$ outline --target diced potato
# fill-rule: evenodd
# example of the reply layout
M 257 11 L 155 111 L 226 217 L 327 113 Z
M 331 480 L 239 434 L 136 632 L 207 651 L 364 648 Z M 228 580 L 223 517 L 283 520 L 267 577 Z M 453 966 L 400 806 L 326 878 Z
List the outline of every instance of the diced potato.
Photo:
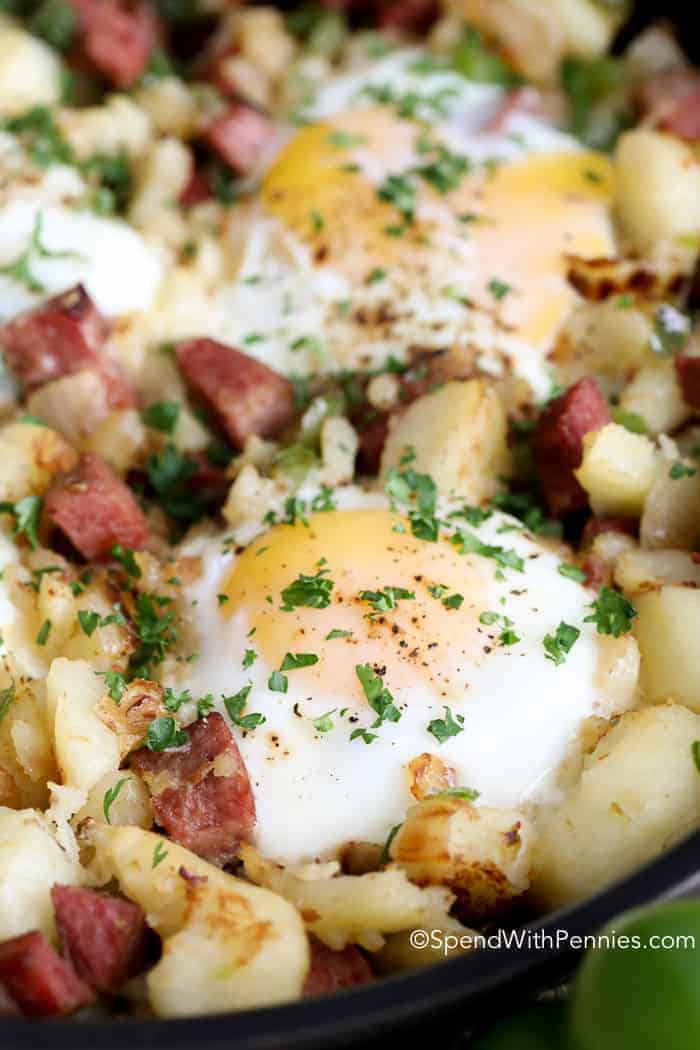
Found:
M 146 449 L 147 441 L 146 431 L 138 413 L 134 408 L 111 412 L 90 434 L 83 445 L 84 451 L 91 451 L 100 455 L 119 475 L 124 475 L 141 461 Z
M 621 553 L 616 562 L 614 573 L 615 583 L 628 594 L 634 594 L 639 591 L 656 589 L 667 584 L 676 584 L 700 587 L 700 565 L 693 561 L 687 551 L 677 550 L 647 550 L 631 549 Z
M 495 41 L 515 68 L 527 78 L 546 83 L 556 82 L 561 60 L 566 53 L 597 55 L 606 51 L 619 20 L 619 11 L 585 0 L 552 0 L 548 4 L 537 0 L 451 0 L 449 9 L 460 13 L 465 20 L 478 27 L 489 38 Z
M 74 451 L 61 435 L 50 428 L 27 422 L 12 422 L 0 428 L 0 501 L 15 502 L 29 495 L 41 495 L 49 486 L 55 473 L 69 469 L 75 464 L 77 457 Z
M 299 914 L 284 898 L 219 870 L 177 844 L 140 828 L 101 825 L 94 827 L 90 839 L 96 850 L 96 862 L 104 879 L 116 877 L 123 893 L 143 907 L 149 922 L 165 940 L 162 957 L 146 978 L 150 1003 L 157 1016 L 178 1017 L 271 1005 L 299 998 L 309 966 L 308 940 Z M 182 868 L 191 876 L 204 877 L 199 883 L 182 877 Z
M 148 829 L 152 827 L 154 818 L 149 791 L 142 779 L 131 770 L 120 770 L 114 769 L 107 773 L 90 789 L 86 803 L 77 815 L 76 826 L 89 817 L 99 821 L 105 821 L 105 799 L 107 792 L 117 790 L 117 785 L 121 784 L 114 800 L 108 808 L 109 823 L 114 826 L 134 826 Z
M 639 128 L 623 134 L 618 141 L 615 154 L 616 182 L 616 207 L 621 226 L 633 249 L 642 252 L 654 251 L 659 242 L 671 241 L 687 236 L 696 237 L 700 228 L 700 166 L 691 147 L 675 137 L 650 130 Z
M 49 635 L 44 645 L 47 650 L 53 652 L 63 646 L 75 628 L 75 599 L 69 583 L 60 573 L 46 572 L 40 579 L 37 603 L 38 623 L 43 624 L 48 621 L 51 625 Z
M 86 369 L 79 372 L 56 379 L 44 384 L 29 396 L 26 407 L 28 412 L 59 432 L 73 445 L 78 445 L 87 438 L 109 413 L 105 383 L 96 369 Z
M 106 774 L 119 767 L 120 757 L 117 737 L 98 716 L 96 709 L 104 691 L 104 684 L 87 662 L 59 658 L 53 661 L 46 681 L 47 705 L 54 727 L 54 746 L 63 784 L 88 792 Z
M 392 843 L 391 856 L 416 885 L 444 885 L 458 893 L 465 914 L 478 918 L 494 914 L 527 889 L 532 837 L 530 823 L 524 815 L 515 811 L 473 806 L 468 800 L 456 798 L 432 798 L 409 808 L 405 821 Z
M 446 494 L 453 492 L 473 503 L 479 503 L 493 496 L 499 485 L 498 478 L 510 473 L 511 461 L 507 443 L 507 423 L 505 410 L 497 393 L 489 383 L 481 379 L 474 379 L 464 382 L 452 381 L 433 392 L 419 398 L 395 419 L 384 447 L 381 464 L 381 474 L 385 477 L 390 468 L 398 466 L 408 447 L 416 452 L 411 468 L 431 475 L 440 491 Z
M 55 938 L 55 928 L 50 890 L 54 883 L 75 884 L 83 881 L 80 866 L 61 849 L 42 814 L 33 809 L 15 810 L 0 806 L 0 942 L 37 928 L 51 938 Z
M 648 432 L 655 435 L 673 431 L 690 417 L 691 411 L 683 400 L 674 365 L 672 360 L 661 360 L 647 365 L 639 370 L 621 393 L 619 405 L 621 411 L 636 414 L 642 417 L 646 424 Z M 648 342 L 642 347 L 648 357 Z
M 247 61 L 273 82 L 286 74 L 294 58 L 296 47 L 294 39 L 287 29 L 283 14 L 271 6 L 249 9 L 239 12 L 236 21 L 238 32 L 237 44 L 240 52 Z
M 579 782 L 561 805 L 540 814 L 532 875 L 532 897 L 536 906 L 549 910 L 583 899 L 630 872 L 682 839 L 700 824 L 700 780 L 691 751 L 692 742 L 700 738 L 700 717 L 679 705 L 665 705 L 627 712 L 603 737 L 585 761 Z
M 323 464 L 322 479 L 327 485 L 334 486 L 350 482 L 354 476 L 355 462 L 358 446 L 358 439 L 356 431 L 350 422 L 342 417 L 331 417 L 323 422 L 321 429 L 320 441 Z
M 154 142 L 147 151 L 136 167 L 135 185 L 129 209 L 129 221 L 140 228 L 148 229 L 152 223 L 155 215 L 163 209 L 170 209 L 187 185 L 192 171 L 192 155 L 187 146 L 176 138 L 164 138 Z
M 449 922 L 447 913 L 454 898 L 452 893 L 444 887 L 419 888 L 408 880 L 405 873 L 397 868 L 358 876 L 317 873 L 313 870 L 324 865 L 309 865 L 303 874 L 285 869 L 264 858 L 251 846 L 243 846 L 241 853 L 247 877 L 290 900 L 303 916 L 309 930 L 332 949 L 340 950 L 348 943 L 356 942 L 372 952 L 383 946 L 382 934 L 417 928 L 439 927 Z
M 657 454 L 654 444 L 645 436 L 633 433 L 612 422 L 598 431 L 588 433 L 584 439 L 584 452 L 582 464 L 575 474 L 578 480 L 588 494 L 595 514 L 606 515 L 639 516 L 656 474 Z
M 5 715 L 0 722 L 0 767 L 3 771 L 2 782 L 3 788 L 2 803 L 18 808 L 45 807 L 48 801 L 47 781 L 57 779 L 57 770 L 52 748 L 52 738 L 46 721 L 43 682 L 36 680 L 24 680 L 14 668 L 1 670 L 0 689 L 9 691 L 10 702 Z
M 189 138 L 196 131 L 197 117 L 197 107 L 195 97 L 185 82 L 176 76 L 154 78 L 146 78 L 136 91 L 135 98 L 140 107 L 148 113 L 157 132 L 164 135 L 173 135 L 179 138 Z
M 654 482 L 647 495 L 640 523 L 640 542 L 643 548 L 652 549 L 681 548 L 692 549 L 700 536 L 700 478 L 697 474 L 675 478 L 671 477 L 672 462 L 664 458 L 658 467 Z
M 143 154 L 152 141 L 152 127 L 149 115 L 128 96 L 120 93 L 109 96 L 103 104 L 78 108 L 63 108 L 56 113 L 56 120 L 60 131 L 80 160 L 86 160 L 95 153 L 116 154 L 123 152 L 130 158 L 136 158 Z
M 0 114 L 3 118 L 16 116 L 35 106 L 49 106 L 59 101 L 61 92 L 61 63 L 56 53 L 41 40 L 24 30 L 10 18 L 0 14 Z
M 564 335 L 556 349 L 556 362 L 569 382 L 573 382 L 593 372 L 611 392 L 620 388 L 631 372 L 641 367 L 649 358 L 649 342 L 653 325 L 642 311 L 634 308 L 620 309 L 613 300 L 601 303 L 583 303 L 574 311 L 565 328 Z
M 110 620 L 115 614 L 114 604 L 110 601 L 100 578 L 96 578 L 83 593 L 75 598 L 75 617 L 71 634 L 62 645 L 61 654 L 71 660 L 88 661 L 96 671 L 104 671 L 123 665 L 124 661 L 133 648 L 133 642 L 127 627 L 117 622 L 109 622 L 95 628 L 90 635 L 86 633 L 78 617 L 81 612 L 98 614 L 101 620 Z
M 639 613 L 634 622 L 634 630 L 640 649 L 642 661 L 641 665 L 640 686 L 645 699 L 651 703 L 672 700 L 700 713 L 700 649 L 696 643 L 700 625 L 700 591 L 693 587 L 665 586 L 658 590 L 639 595 L 635 601 Z

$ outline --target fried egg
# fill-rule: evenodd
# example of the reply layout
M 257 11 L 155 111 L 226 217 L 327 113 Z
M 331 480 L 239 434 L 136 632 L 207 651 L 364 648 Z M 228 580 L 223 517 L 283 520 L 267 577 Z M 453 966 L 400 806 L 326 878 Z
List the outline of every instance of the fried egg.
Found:
M 148 309 L 152 306 L 162 279 L 163 264 L 157 253 L 135 229 L 120 219 L 98 215 L 85 206 L 86 186 L 76 169 L 57 164 L 22 181 L 15 170 L 21 156 L 11 135 L 1 135 L 0 140 L 0 163 L 10 176 L 0 200 L 0 321 L 7 320 L 50 295 L 60 293 L 81 281 L 105 317 L 113 318 Z M 16 266 L 24 258 L 26 263 L 25 276 L 17 278 Z
M 598 256 L 615 252 L 610 215 L 612 175 L 608 158 L 582 150 L 574 140 L 529 114 L 515 111 L 498 130 L 488 130 L 506 96 L 498 86 L 472 84 L 411 51 L 389 55 L 366 72 L 332 78 L 302 115 L 307 123 L 291 135 L 264 175 L 260 195 L 250 207 L 231 214 L 231 239 L 239 254 L 238 277 L 221 292 L 211 322 L 213 333 L 283 371 L 317 372 L 382 366 L 389 356 L 405 360 L 413 349 L 470 348 L 477 366 L 497 374 L 509 368 L 541 396 L 551 385 L 545 356 L 577 296 L 566 281 L 567 255 Z
M 383 497 L 351 487 L 338 491 L 337 508 L 271 526 L 236 554 L 218 539 L 189 540 L 184 553 L 201 557 L 202 575 L 187 591 L 197 659 L 178 663 L 179 677 L 168 684 L 189 689 L 193 700 L 210 694 L 217 709 L 236 716 L 233 730 L 252 780 L 258 815 L 256 842 L 265 855 L 286 862 L 332 857 L 348 841 L 382 842 L 413 801 L 409 762 L 433 754 L 452 770 L 451 783 L 478 791 L 480 804 L 510 807 L 557 795 L 557 772 L 582 722 L 590 714 L 606 717 L 630 705 L 636 679 L 637 655 L 633 639 L 601 637 L 586 619 L 594 593 L 559 573 L 560 558 L 525 534 L 514 520 L 496 511 L 477 529 L 460 522 L 483 545 L 474 553 L 462 553 L 447 530 L 434 542 L 414 536 L 406 519 L 390 509 Z M 545 638 L 555 635 L 561 621 L 581 632 L 559 665 L 546 657 Z

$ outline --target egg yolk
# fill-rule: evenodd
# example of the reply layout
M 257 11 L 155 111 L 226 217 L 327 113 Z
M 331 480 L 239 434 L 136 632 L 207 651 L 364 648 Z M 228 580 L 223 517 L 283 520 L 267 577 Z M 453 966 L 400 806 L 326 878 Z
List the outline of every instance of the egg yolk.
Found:
M 415 538 L 402 518 L 383 510 L 329 511 L 310 515 L 307 524 L 277 525 L 244 551 L 236 561 L 224 590 L 230 599 L 222 608 L 223 617 L 244 617 L 243 627 L 254 630 L 250 642 L 270 668 L 279 668 L 286 653 L 309 653 L 319 657 L 314 666 L 292 671 L 294 684 L 308 690 L 311 696 L 341 695 L 350 707 L 362 708 L 366 702 L 355 668 L 359 664 L 368 664 L 385 677 L 386 686 L 410 696 L 410 689 L 428 688 L 435 700 L 464 700 L 469 671 L 489 649 L 489 638 L 478 617 L 488 607 L 488 571 L 474 555 L 462 556 L 446 541 L 430 542 Z M 302 575 L 326 582 L 322 608 L 291 603 L 282 593 Z M 386 593 L 394 593 L 394 608 L 386 609 Z

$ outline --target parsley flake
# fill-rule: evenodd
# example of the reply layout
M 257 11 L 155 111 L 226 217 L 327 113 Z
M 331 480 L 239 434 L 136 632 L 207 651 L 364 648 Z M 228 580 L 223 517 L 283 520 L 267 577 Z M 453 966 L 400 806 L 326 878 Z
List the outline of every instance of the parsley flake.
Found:
M 547 634 L 543 641 L 546 658 L 558 666 L 564 663 L 568 654 L 580 636 L 580 629 L 561 621 L 553 634 Z
M 637 611 L 634 605 L 619 592 L 607 587 L 602 587 L 598 597 L 590 606 L 592 613 L 585 618 L 584 622 L 591 622 L 596 624 L 597 633 L 617 637 L 629 631 L 632 625 L 632 621 L 637 615 Z
M 441 719 L 434 719 L 428 725 L 427 729 L 441 745 L 448 739 L 457 735 L 463 731 L 464 718 L 461 714 L 457 714 L 455 720 L 449 707 L 444 705 L 445 718 Z
M 118 780 L 116 784 L 105 792 L 103 798 L 103 811 L 106 823 L 111 825 L 110 811 L 113 804 L 119 795 L 123 787 L 131 778 L 127 777 Z

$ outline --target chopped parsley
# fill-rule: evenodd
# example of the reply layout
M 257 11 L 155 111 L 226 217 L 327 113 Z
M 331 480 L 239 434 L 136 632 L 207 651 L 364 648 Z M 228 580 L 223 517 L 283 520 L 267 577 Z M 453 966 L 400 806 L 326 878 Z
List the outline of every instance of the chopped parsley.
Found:
M 628 412 L 618 408 L 612 410 L 612 416 L 614 421 L 632 433 L 641 434 L 648 434 L 648 426 L 646 421 L 640 414 L 632 412 Z
M 368 275 L 366 279 L 366 284 L 371 285 L 383 282 L 387 278 L 387 274 L 386 270 L 379 268 L 374 268 Z
M 0 502 L 0 513 L 11 514 L 14 518 L 14 524 L 12 534 L 14 538 L 25 536 L 33 550 L 37 548 L 39 544 L 37 530 L 43 506 L 43 498 L 35 495 L 26 497 L 14 503 L 4 501 Z
M 400 214 L 405 222 L 409 224 L 414 221 L 416 204 L 416 188 L 410 178 L 405 175 L 391 174 L 386 178 L 377 191 L 380 199 L 393 205 Z
M 253 649 L 246 649 L 243 657 L 242 664 L 243 669 L 247 669 L 251 667 L 257 658 L 257 652 Z
M 163 702 L 166 709 L 171 712 L 176 712 L 184 703 L 191 702 L 192 698 L 189 690 L 185 690 L 179 694 L 175 693 L 172 688 L 167 687 L 164 692 L 164 698 Z
M 61 136 L 50 109 L 45 106 L 35 106 L 23 113 L 4 122 L 5 130 L 17 135 L 25 149 L 30 160 L 38 167 L 47 168 L 54 164 L 71 164 L 75 161 L 72 149 Z
M 135 555 L 133 550 L 125 548 L 118 544 L 114 544 L 110 549 L 110 556 L 121 564 L 128 576 L 138 580 L 142 574 L 136 560 Z
M 162 716 L 155 719 L 148 727 L 145 742 L 146 747 L 155 752 L 160 752 L 182 746 L 188 742 L 188 736 L 178 725 L 175 719 L 171 716 Z
M 397 723 L 402 715 L 394 702 L 394 698 L 389 690 L 384 684 L 382 677 L 376 673 L 370 664 L 358 664 L 355 668 L 356 674 L 362 686 L 364 694 L 371 709 L 376 713 L 377 717 L 369 728 L 374 729 L 378 728 L 386 721 Z M 352 732 L 350 737 L 351 741 L 360 738 L 367 744 L 377 737 L 365 728 L 357 728 Z
M 390 860 L 390 851 L 393 841 L 404 824 L 400 823 L 393 826 L 390 830 L 386 840 L 382 848 L 378 861 L 378 867 L 381 868 L 387 865 Z
M 250 683 L 235 694 L 230 696 L 223 696 L 223 702 L 229 716 L 234 724 L 247 731 L 252 731 L 261 725 L 266 721 L 265 716 L 260 713 L 253 713 L 246 715 L 242 715 L 252 688 Z
M 142 411 L 141 417 L 146 426 L 167 434 L 173 434 L 179 418 L 181 407 L 179 401 L 163 400 L 150 405 Z
M 345 630 L 339 629 L 333 629 L 326 635 L 324 640 L 332 640 L 341 638 L 352 637 L 352 631 Z
M 196 704 L 197 710 L 197 719 L 204 718 L 214 710 L 214 700 L 212 694 L 208 694 L 205 696 L 198 699 Z
M 492 278 L 488 284 L 488 289 L 495 299 L 500 302 L 507 296 L 512 289 L 510 285 L 496 278 Z
M 673 480 L 678 480 L 687 477 L 691 477 L 695 476 L 697 472 L 695 468 L 690 467 L 681 461 L 680 460 L 673 463 L 669 471 L 669 478 Z
M 337 708 L 333 708 L 313 720 L 313 725 L 317 732 L 324 733 L 330 732 L 334 727 L 334 723 L 331 716 L 336 712 Z
M 30 19 L 29 26 L 32 32 L 43 39 L 52 47 L 59 51 L 66 51 L 73 40 L 77 24 L 76 12 L 71 5 L 60 0 L 43 0 Z
M 96 672 L 97 675 L 105 678 L 105 683 L 109 696 L 115 703 L 119 703 L 123 697 L 127 687 L 126 679 L 123 674 L 111 670 L 104 672 Z
M 445 608 L 455 610 L 460 609 L 464 601 L 464 596 L 456 593 L 442 599 L 442 604 Z
M 159 841 L 156 845 L 153 854 L 152 865 L 152 869 L 154 869 L 168 856 L 168 852 L 165 848 L 163 842 Z
M 368 140 L 365 135 L 338 130 L 335 130 L 328 135 L 328 141 L 333 145 L 342 148 L 348 148 L 366 144 Z
M 629 631 L 632 625 L 632 621 L 637 615 L 637 611 L 634 605 L 619 592 L 607 587 L 602 587 L 598 597 L 590 606 L 592 613 L 585 618 L 584 622 L 591 622 L 596 624 L 597 633 L 617 637 Z
M 168 650 L 177 640 L 177 631 L 174 624 L 175 616 L 173 610 L 163 611 L 164 607 L 171 604 L 171 599 L 144 591 L 137 596 L 133 620 L 137 631 L 138 645 L 130 657 L 129 668 L 133 677 L 150 678 L 150 669 L 162 663 Z
M 217 597 L 217 602 L 219 606 L 223 606 L 225 604 L 230 600 L 229 595 L 222 593 L 218 593 L 216 597 Z
M 52 626 L 51 620 L 47 619 L 43 621 L 36 638 L 36 644 L 39 646 L 44 646 L 48 640 Z
M 452 538 L 452 542 L 462 556 L 473 553 L 492 559 L 502 568 L 509 568 L 520 572 L 524 572 L 524 561 L 515 550 L 505 548 L 498 546 L 484 544 L 475 533 L 459 529 Z
M 439 522 L 436 516 L 437 491 L 435 483 L 429 475 L 419 473 L 411 468 L 404 470 L 392 467 L 387 476 L 386 491 L 393 511 L 399 504 L 408 509 L 408 517 L 414 537 L 434 542 L 437 541 L 439 533 Z
M 558 666 L 564 663 L 568 654 L 580 635 L 580 629 L 561 621 L 553 634 L 547 634 L 543 641 L 546 658 Z
M 470 81 L 499 84 L 507 87 L 516 85 L 520 79 L 502 60 L 496 53 L 487 48 L 479 31 L 471 26 L 465 26 L 461 36 L 451 55 L 451 67 Z
M 700 740 L 694 740 L 691 745 L 691 752 L 694 764 L 698 772 L 700 772 Z
M 449 708 L 446 704 L 444 707 L 445 717 L 442 719 L 434 719 L 428 724 L 427 729 L 440 744 L 462 732 L 463 732 L 464 717 L 460 714 L 456 714 L 456 720 Z
M 103 798 L 103 811 L 107 825 L 111 823 L 110 814 L 111 807 L 118 797 L 123 787 L 131 778 L 126 777 L 118 780 L 116 784 L 105 792 Z
M 286 675 L 277 670 L 273 670 L 268 679 L 268 687 L 272 692 L 287 693 L 288 689 L 288 679 Z
M 384 613 L 395 609 L 398 600 L 411 600 L 415 599 L 415 593 L 404 588 L 388 586 L 378 591 L 363 590 L 359 595 L 360 601 L 365 601 L 370 603 L 375 613 Z
M 558 567 L 558 573 L 564 577 L 579 583 L 585 583 L 586 579 L 586 574 L 580 567 L 570 564 L 564 563 L 560 563 Z
M 297 669 L 315 665 L 318 661 L 318 655 L 310 653 L 294 653 L 287 652 L 280 667 L 280 671 L 285 671 Z
M 684 349 L 690 335 L 690 322 L 687 316 L 669 304 L 662 304 L 655 310 L 653 331 L 650 337 L 649 345 L 652 352 L 660 356 L 668 357 Z
M 492 509 L 483 509 L 479 507 L 465 504 L 461 509 L 452 512 L 447 516 L 450 518 L 464 518 L 468 523 L 474 527 L 478 527 L 488 520 L 493 514 Z
M 441 791 L 429 796 L 432 799 L 451 799 L 449 798 L 463 799 L 469 801 L 474 801 L 480 797 L 480 791 L 469 787 L 455 787 Z
M 281 595 L 283 603 L 281 607 L 283 611 L 291 611 L 297 607 L 305 607 L 321 609 L 329 606 L 334 585 L 333 581 L 327 578 L 329 570 L 321 567 L 314 575 L 301 574 L 283 590 Z

